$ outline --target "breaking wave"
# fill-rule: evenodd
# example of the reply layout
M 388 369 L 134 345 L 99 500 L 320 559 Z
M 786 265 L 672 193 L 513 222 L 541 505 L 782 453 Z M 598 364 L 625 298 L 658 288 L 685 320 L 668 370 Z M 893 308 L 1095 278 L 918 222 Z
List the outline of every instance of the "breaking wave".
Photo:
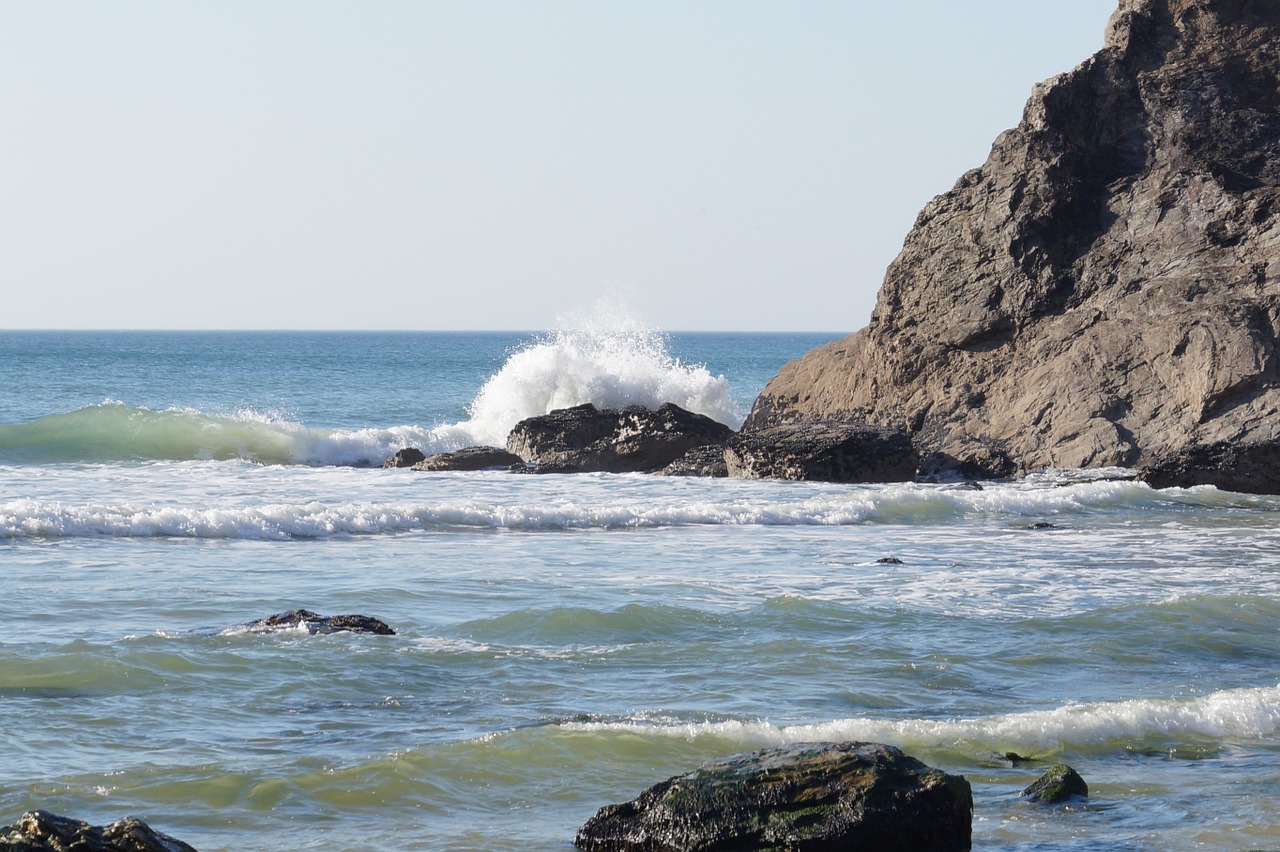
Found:
M 909 749 L 957 751 L 967 753 L 1003 753 L 1011 750 L 1027 756 L 1045 756 L 1066 750 L 1141 746 L 1147 743 L 1181 739 L 1232 740 L 1270 740 L 1280 729 L 1280 687 L 1229 689 L 1193 698 L 1144 698 L 1105 703 L 1071 704 L 1051 709 L 966 719 L 884 719 L 856 718 L 783 726 L 764 721 L 701 721 L 691 722 L 643 717 L 613 721 L 563 722 L 566 730 L 596 733 L 613 732 L 649 737 L 697 740 L 703 738 L 726 739 L 744 747 L 757 748 L 801 742 L 846 740 L 880 742 Z
M 19 424 L 0 424 L 0 460 L 26 464 L 144 460 L 243 460 L 265 464 L 338 465 L 377 465 L 401 448 L 413 446 L 432 454 L 477 445 L 504 446 L 508 432 L 522 419 L 589 402 L 602 408 L 639 405 L 654 409 L 668 401 L 737 428 L 745 416 L 731 399 L 726 378 L 712 375 L 705 366 L 684 364 L 669 354 L 665 337 L 656 331 L 633 328 L 589 328 L 554 332 L 512 353 L 504 365 L 484 384 L 468 408 L 469 420 L 436 426 L 403 425 L 357 429 L 318 428 L 249 410 L 226 414 L 189 409 L 154 410 L 113 400 Z

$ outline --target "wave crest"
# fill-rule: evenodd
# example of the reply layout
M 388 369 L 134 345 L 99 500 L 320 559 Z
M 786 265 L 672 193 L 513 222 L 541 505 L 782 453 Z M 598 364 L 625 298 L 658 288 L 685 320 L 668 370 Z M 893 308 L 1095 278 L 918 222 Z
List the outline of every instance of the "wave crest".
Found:
M 416 447 L 429 454 L 479 445 L 504 446 L 509 432 L 520 420 L 585 403 L 607 408 L 639 405 L 653 409 L 668 401 L 736 428 L 745 417 L 730 397 L 728 381 L 703 367 L 684 364 L 669 354 L 666 339 L 659 332 L 634 328 L 589 329 L 555 332 L 512 353 L 502 367 L 483 385 L 468 407 L 469 420 L 427 427 L 408 425 L 355 429 L 315 428 L 284 418 L 247 410 L 226 414 L 189 409 L 154 410 L 113 400 L 19 424 L 0 424 L 0 460 L 29 464 L 73 462 L 242 460 L 265 464 L 342 465 L 373 466 L 405 447 Z
M 1011 750 L 1026 754 L 1045 755 L 1071 749 L 1132 745 L 1146 741 L 1184 738 L 1270 740 L 1280 729 L 1280 687 L 1229 689 L 1194 698 L 1174 699 L 1149 698 L 1090 704 L 1072 704 L 1052 709 L 968 719 L 935 720 L 915 719 L 896 720 L 856 718 L 783 726 L 764 721 L 709 721 L 683 722 L 640 718 L 618 721 L 562 723 L 566 730 L 588 732 L 617 732 L 632 735 L 696 740 L 705 737 L 731 740 L 745 747 L 766 747 L 800 742 L 849 740 L 881 742 L 909 749 L 957 751 L 967 753 L 1001 753 Z

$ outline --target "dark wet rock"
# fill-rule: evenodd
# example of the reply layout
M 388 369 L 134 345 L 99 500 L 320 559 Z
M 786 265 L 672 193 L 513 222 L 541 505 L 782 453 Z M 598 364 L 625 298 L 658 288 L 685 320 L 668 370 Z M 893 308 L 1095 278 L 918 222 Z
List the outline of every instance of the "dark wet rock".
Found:
M 632 802 L 604 807 L 578 831 L 575 844 L 584 850 L 626 850 L 630 852 L 694 852 L 716 850 L 813 850 L 856 849 L 893 850 L 967 850 L 971 847 L 972 797 L 968 781 L 927 766 L 890 746 L 864 743 L 811 743 L 771 749 L 709 762 L 694 771 L 652 786 Z
M 1280 439 L 1254 442 L 1219 442 L 1214 444 L 1190 446 L 1157 459 L 1142 469 L 1139 478 L 1156 488 L 1210 485 L 1229 491 L 1261 494 L 1280 495 Z
M 1121 0 L 1099 54 L 1034 88 L 1019 125 L 996 138 L 988 159 L 924 208 L 885 277 L 869 327 L 785 365 L 756 401 L 745 431 L 804 420 L 844 420 L 906 429 L 926 457 L 940 454 L 936 466 L 974 478 L 1009 469 L 1139 467 L 1183 449 L 1228 445 L 1260 448 L 1280 440 L 1280 55 L 1280 2 L 1251 0 Z M 1221 480 L 1233 488 L 1276 491 L 1275 478 L 1246 476 Z M 1193 481 L 1213 481 L 1200 467 Z
M 854 483 L 910 482 L 915 478 L 920 459 L 908 436 L 900 430 L 854 424 L 807 421 L 764 428 L 735 435 L 726 445 L 725 458 L 729 475 L 737 478 L 797 480 Z
M 1088 786 L 1082 777 L 1071 767 L 1065 764 L 1056 764 L 1046 771 L 1038 780 L 1023 790 L 1022 795 L 1036 802 L 1046 804 L 1056 804 L 1068 801 L 1074 797 L 1088 798 Z
M 905 563 L 901 559 L 894 557 L 883 557 L 876 560 L 876 564 L 893 565 L 902 565 Z
M 395 635 L 395 631 L 384 622 L 376 618 L 356 614 L 327 616 L 303 609 L 297 609 L 271 615 L 224 631 L 228 633 L 263 633 L 302 629 L 311 634 L 328 634 L 342 632 L 379 635 Z
M 670 403 L 665 403 L 655 411 L 637 406 L 620 409 L 599 409 L 589 403 L 520 421 L 508 436 L 507 449 L 529 465 L 532 472 L 550 473 L 597 472 L 658 472 L 696 448 L 712 445 L 723 445 L 734 432 L 728 426 Z
M 1046 522 L 1036 522 L 1028 525 L 1027 529 L 1035 531 L 1046 530 L 1051 530 L 1058 529 L 1058 526 L 1052 523 Z
M 921 459 L 918 477 L 923 482 L 975 482 L 979 480 L 996 480 L 1009 479 L 1018 473 L 1017 465 L 1003 449 L 974 442 L 969 447 L 961 459 L 946 452 L 936 451 L 928 453 Z
M 423 461 L 426 457 L 422 451 L 416 448 L 405 448 L 398 451 L 392 456 L 385 460 L 382 467 L 387 469 L 396 468 L 406 468 L 411 467 Z
M 729 476 L 725 459 L 723 444 L 708 444 L 691 450 L 662 469 L 662 475 L 721 478 Z
M 0 836 L 0 852 L 124 852 L 195 852 L 195 848 L 154 829 L 135 817 L 127 817 L 103 826 L 95 826 L 85 822 L 55 815 L 44 810 L 34 810 L 24 814 Z
M 492 447 L 470 447 L 451 452 L 431 455 L 411 466 L 414 471 L 472 471 L 496 469 L 508 469 L 524 463 L 519 457 L 500 448 Z

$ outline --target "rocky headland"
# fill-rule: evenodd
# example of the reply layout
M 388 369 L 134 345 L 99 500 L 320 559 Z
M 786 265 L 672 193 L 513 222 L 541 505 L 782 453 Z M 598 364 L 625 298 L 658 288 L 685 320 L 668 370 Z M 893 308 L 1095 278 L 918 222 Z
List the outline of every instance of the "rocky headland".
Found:
M 787 364 L 758 397 L 744 432 L 804 421 L 851 422 L 904 430 L 924 457 L 925 470 L 969 477 L 1005 476 L 1048 467 L 1151 467 L 1154 485 L 1188 485 L 1205 482 L 1237 490 L 1279 492 L 1280 386 L 1280 4 L 1235 0 L 1123 0 L 1107 28 L 1104 48 L 1077 68 L 1036 86 L 1019 125 L 996 139 L 988 160 L 924 208 L 886 275 L 869 327 Z

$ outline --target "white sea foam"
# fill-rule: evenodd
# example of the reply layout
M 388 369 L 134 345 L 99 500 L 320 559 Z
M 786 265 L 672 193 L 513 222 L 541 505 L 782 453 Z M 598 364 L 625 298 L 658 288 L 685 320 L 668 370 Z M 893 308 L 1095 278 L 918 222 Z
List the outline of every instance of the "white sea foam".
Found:
M 831 488 L 817 492 L 759 484 L 759 489 L 716 494 L 714 499 L 705 499 L 707 491 L 679 492 L 635 480 L 624 495 L 616 494 L 627 478 L 601 492 L 605 477 L 583 477 L 572 497 L 549 498 L 531 489 L 526 503 L 516 491 L 503 503 L 474 499 L 334 503 L 308 499 L 248 505 L 162 505 L 134 503 L 68 503 L 27 498 L 0 503 L 0 537 L 159 536 L 271 540 L 399 533 L 445 527 L 497 529 L 605 529 L 683 526 L 820 526 L 940 523 L 975 518 L 1036 518 L 1114 508 L 1166 510 L 1196 500 L 1200 495 L 1162 493 L 1133 482 L 1094 482 L 1052 489 L 1026 489 L 1013 485 L 970 491 L 915 485 Z
M 653 331 L 586 328 L 581 330 L 555 332 L 538 342 L 512 354 L 501 370 L 487 381 L 469 407 L 470 421 L 466 426 L 481 444 L 503 444 L 510 429 L 522 419 L 586 403 L 606 408 L 639 405 L 653 409 L 668 401 L 736 428 L 745 417 L 730 399 L 728 381 L 722 376 L 713 376 L 705 366 L 683 364 L 668 353 L 664 337 Z
M 647 736 L 691 739 L 711 737 L 735 740 L 747 747 L 775 746 L 799 742 L 841 740 L 872 741 L 919 749 L 943 749 L 980 753 L 1012 751 L 1028 754 L 1040 754 L 1123 741 L 1194 736 L 1215 739 L 1270 740 L 1280 729 L 1280 687 L 1231 689 L 1189 699 L 1136 699 L 1111 703 L 1071 704 L 1048 710 L 954 720 L 911 719 L 899 720 L 856 718 L 783 726 L 764 721 L 717 721 L 695 722 L 655 721 L 643 717 L 622 721 L 564 723 L 567 730 L 614 731 Z

